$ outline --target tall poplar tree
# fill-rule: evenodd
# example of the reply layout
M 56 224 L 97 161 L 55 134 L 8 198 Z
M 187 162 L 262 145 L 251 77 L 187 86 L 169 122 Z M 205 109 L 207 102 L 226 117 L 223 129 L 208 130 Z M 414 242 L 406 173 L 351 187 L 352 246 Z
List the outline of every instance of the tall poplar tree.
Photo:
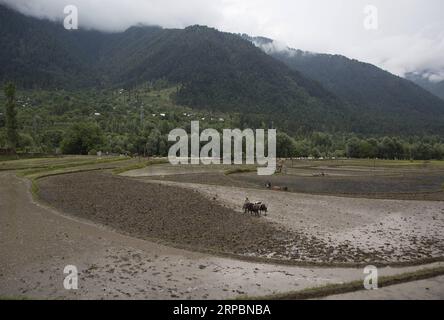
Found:
M 8 148 L 11 149 L 15 154 L 18 143 L 19 136 L 18 135 L 17 110 L 16 112 L 15 97 L 16 89 L 14 83 L 9 83 L 5 86 L 4 91 L 6 99 L 6 135 Z

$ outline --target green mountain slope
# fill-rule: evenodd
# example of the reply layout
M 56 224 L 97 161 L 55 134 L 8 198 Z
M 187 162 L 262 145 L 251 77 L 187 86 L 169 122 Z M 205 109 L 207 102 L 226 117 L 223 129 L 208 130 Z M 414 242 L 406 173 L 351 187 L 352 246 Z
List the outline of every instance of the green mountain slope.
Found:
M 60 24 L 32 18 L 19 14 L 8 8 L 0 5 L 0 82 L 8 80 L 13 81 L 19 86 L 28 88 L 35 87 L 65 87 L 69 88 L 94 85 L 96 81 L 91 66 L 95 63 L 93 58 L 98 47 L 105 39 L 100 32 L 89 31 L 67 32 Z
M 93 31 L 65 31 L 60 24 L 23 16 L 4 7 L 0 7 L 1 45 L 6 49 L 2 51 L 1 64 L 7 66 L 0 74 L 0 81 L 13 80 L 23 87 L 62 88 L 119 87 L 130 88 L 148 81 L 163 79 L 179 87 L 174 99 L 176 103 L 197 108 L 251 114 L 251 122 L 273 121 L 288 130 L 339 130 L 347 126 L 344 120 L 347 111 L 341 101 L 314 81 L 310 80 L 264 53 L 249 42 L 234 34 L 223 33 L 211 28 L 195 26 L 184 29 L 164 29 L 156 27 L 133 27 L 122 33 L 107 34 Z
M 374 131 L 377 127 L 379 132 L 398 132 L 413 133 L 428 130 L 442 133 L 444 129 L 444 102 L 412 82 L 385 71 L 373 65 L 344 57 L 339 55 L 317 54 L 289 48 L 285 50 L 274 50 L 273 41 L 266 38 L 252 38 L 243 36 L 253 42 L 275 58 L 283 62 L 291 68 L 300 72 L 305 76 L 318 81 L 328 90 L 353 106 L 356 113 L 360 115 L 356 120 L 353 130 L 363 132 Z
M 412 83 L 392 75 L 373 66 L 339 56 L 321 55 L 309 55 L 295 50 L 267 54 L 242 36 L 221 32 L 211 28 L 194 26 L 183 29 L 163 29 L 159 27 L 136 26 L 120 33 L 106 33 L 85 30 L 69 31 L 63 29 L 62 24 L 28 17 L 0 5 L 0 82 L 12 80 L 22 88 L 65 89 L 74 90 L 142 87 L 144 83 L 162 80 L 177 89 L 171 95 L 176 104 L 204 110 L 243 114 L 242 125 L 253 127 L 267 127 L 273 123 L 278 128 L 293 134 L 315 131 L 342 132 L 354 132 L 368 134 L 444 134 L 444 102 Z

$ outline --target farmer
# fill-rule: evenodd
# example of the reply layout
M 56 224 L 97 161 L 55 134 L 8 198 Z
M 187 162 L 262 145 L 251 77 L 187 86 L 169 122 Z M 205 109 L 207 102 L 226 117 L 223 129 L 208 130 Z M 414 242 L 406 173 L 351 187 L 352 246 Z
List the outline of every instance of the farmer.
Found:
M 248 212 L 251 205 L 249 200 L 247 196 L 244 202 L 243 207 L 244 213 L 247 213 L 247 210 Z

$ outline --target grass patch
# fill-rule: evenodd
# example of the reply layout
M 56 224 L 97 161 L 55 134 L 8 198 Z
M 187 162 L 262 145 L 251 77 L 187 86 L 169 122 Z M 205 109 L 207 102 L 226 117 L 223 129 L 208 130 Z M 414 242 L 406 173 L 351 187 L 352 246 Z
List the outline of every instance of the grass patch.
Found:
M 0 162 L 11 161 L 18 160 L 22 160 L 41 159 L 47 159 L 59 157 L 57 155 L 45 154 L 32 154 L 20 153 L 16 153 L 18 154 L 6 155 L 0 155 Z
M 239 297 L 236 299 L 245 300 L 296 300 L 313 299 L 325 297 L 338 294 L 341 294 L 365 290 L 363 283 L 363 279 L 343 284 L 332 284 L 318 287 L 308 288 L 303 290 L 258 297 Z M 396 275 L 379 277 L 378 282 L 379 288 L 415 281 L 422 280 L 442 275 L 444 275 L 444 267 L 438 267 L 434 268 L 429 268 L 407 273 Z
M 255 167 L 237 167 L 239 168 L 234 168 L 226 170 L 224 173 L 226 175 L 236 174 L 243 173 L 247 173 L 256 171 L 258 169 Z
M 50 165 L 44 167 L 28 169 L 19 172 L 20 176 L 28 177 L 29 176 L 47 172 L 52 171 L 60 170 L 77 167 L 90 165 L 103 164 L 120 161 L 121 161 L 130 159 L 126 157 L 118 157 L 120 158 L 98 159 L 88 161 L 70 162 L 62 164 Z
M 120 174 L 129 171 L 133 170 L 142 169 L 148 166 L 159 164 L 164 164 L 169 162 L 165 159 L 155 159 L 153 160 L 143 161 L 139 163 L 134 164 L 127 166 L 114 169 L 113 172 L 115 174 Z
M 61 168 L 69 166 L 94 164 L 99 163 L 104 163 L 111 162 L 128 159 L 127 157 L 107 157 L 101 158 L 89 156 L 69 156 L 65 157 L 61 157 L 49 158 L 44 158 L 24 159 L 9 161 L 0 162 L 0 171 L 10 170 L 8 171 L 17 170 L 33 170 L 54 169 Z
M 39 188 L 36 180 L 38 179 L 33 178 L 35 179 L 31 179 L 31 193 L 34 198 L 38 197 L 39 192 Z

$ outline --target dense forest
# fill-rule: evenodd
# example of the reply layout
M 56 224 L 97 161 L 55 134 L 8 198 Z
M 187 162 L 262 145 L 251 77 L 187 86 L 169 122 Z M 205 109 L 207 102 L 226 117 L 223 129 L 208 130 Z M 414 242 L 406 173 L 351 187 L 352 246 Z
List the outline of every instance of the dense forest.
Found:
M 202 130 L 206 128 L 214 128 L 220 131 L 224 128 L 251 128 L 250 118 L 241 113 L 228 113 L 198 110 L 176 105 L 172 98 L 178 88 L 169 86 L 168 81 L 156 81 L 131 90 L 120 89 L 114 90 L 67 91 L 21 90 L 16 93 L 15 101 L 18 135 L 17 152 L 56 154 L 60 153 L 71 154 L 95 154 L 99 152 L 113 154 L 136 154 L 148 156 L 167 156 L 170 143 L 166 137 L 172 129 L 179 127 L 189 130 L 191 120 L 198 120 Z M 278 128 L 277 151 L 279 157 L 288 157 L 339 158 L 346 157 L 359 158 L 410 159 L 415 160 L 444 159 L 444 140 L 437 135 L 404 137 L 400 136 L 365 136 L 352 133 L 335 134 L 317 131 L 308 133 L 288 134 Z M 7 98 L 3 90 L 0 99 L 0 148 L 8 147 L 7 118 Z M 255 119 L 258 128 L 270 128 L 273 124 L 264 119 Z

